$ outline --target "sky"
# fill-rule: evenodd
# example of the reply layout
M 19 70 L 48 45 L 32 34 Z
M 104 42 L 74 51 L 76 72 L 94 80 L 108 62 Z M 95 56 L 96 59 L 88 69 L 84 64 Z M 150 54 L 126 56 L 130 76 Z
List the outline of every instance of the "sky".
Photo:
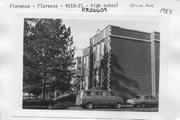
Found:
M 64 25 L 65 23 L 66 27 L 70 27 L 71 29 L 71 33 L 73 37 L 75 48 L 76 46 L 76 51 L 75 57 L 83 55 L 82 54 L 82 50 L 87 47 L 89 46 L 90 42 L 90 38 L 94 36 L 97 32 L 98 29 L 103 30 L 106 26 L 111 25 L 117 26 L 128 29 L 141 31 L 145 32 L 149 32 L 150 33 L 154 31 L 160 32 L 160 25 L 158 22 L 148 21 L 131 21 L 113 20 L 98 20 L 74 19 L 62 19 Z

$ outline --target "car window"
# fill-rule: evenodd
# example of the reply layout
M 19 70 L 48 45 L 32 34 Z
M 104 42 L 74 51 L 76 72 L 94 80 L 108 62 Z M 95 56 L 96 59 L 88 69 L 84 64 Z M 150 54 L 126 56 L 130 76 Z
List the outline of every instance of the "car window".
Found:
M 100 96 L 103 96 L 103 92 L 101 91 L 99 92 Z
M 91 96 L 92 95 L 92 91 L 86 91 L 85 94 L 87 96 Z
M 106 96 L 109 96 L 110 95 L 109 91 L 106 91 Z
M 95 91 L 95 95 L 98 96 L 99 96 L 99 91 Z
M 136 99 L 140 99 L 142 97 L 140 96 L 135 96 Z
M 104 96 L 106 96 L 106 92 L 105 91 L 101 91 L 101 95 Z
M 110 92 L 111 97 L 112 96 L 115 96 L 114 92 Z
M 148 100 L 149 98 L 149 96 L 144 96 L 144 99 Z
M 155 99 L 155 97 L 154 96 L 150 96 L 150 99 Z

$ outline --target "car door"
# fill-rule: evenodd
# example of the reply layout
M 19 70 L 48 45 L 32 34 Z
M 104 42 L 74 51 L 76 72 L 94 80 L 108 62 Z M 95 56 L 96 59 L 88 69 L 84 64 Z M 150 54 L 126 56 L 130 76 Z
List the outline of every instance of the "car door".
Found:
M 116 97 L 115 96 L 114 92 L 108 91 L 106 91 L 106 95 L 107 99 L 106 97 L 107 103 L 107 105 L 114 105 L 117 101 Z
M 102 105 L 106 105 L 107 104 L 107 100 L 106 91 L 100 91 L 99 94 L 100 92 L 99 97 L 99 104 Z
M 150 105 L 151 104 L 151 100 L 150 100 L 149 96 L 144 96 L 144 102 L 146 105 Z
M 103 96 L 101 96 L 99 91 L 94 91 L 94 99 L 93 103 L 96 105 L 101 105 L 102 103 L 102 98 L 101 97 Z
M 83 94 L 82 99 L 84 103 L 90 102 L 94 102 L 94 97 L 93 93 L 94 95 L 93 91 L 84 91 Z
M 135 96 L 133 100 L 134 104 L 137 105 L 141 104 L 143 102 L 144 98 L 143 96 Z

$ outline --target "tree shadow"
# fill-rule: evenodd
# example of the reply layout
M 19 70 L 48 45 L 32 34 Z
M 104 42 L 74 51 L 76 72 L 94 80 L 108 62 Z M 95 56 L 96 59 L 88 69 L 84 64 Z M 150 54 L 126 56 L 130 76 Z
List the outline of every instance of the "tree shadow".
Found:
M 111 89 L 112 89 L 119 92 L 122 97 L 126 99 L 130 97 L 134 97 L 136 95 L 138 94 L 134 91 L 134 89 L 138 89 L 139 87 L 139 83 L 135 80 L 128 78 L 127 74 L 126 73 L 123 68 L 119 63 L 116 56 L 113 54 L 111 54 L 111 79 L 110 83 Z

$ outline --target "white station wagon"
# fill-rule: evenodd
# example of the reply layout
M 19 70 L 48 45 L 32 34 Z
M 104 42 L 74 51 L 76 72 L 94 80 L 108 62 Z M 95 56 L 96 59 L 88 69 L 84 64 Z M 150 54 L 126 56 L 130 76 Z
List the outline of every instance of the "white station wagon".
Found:
M 80 90 L 76 98 L 76 105 L 82 106 L 84 108 L 91 109 L 95 106 L 107 106 L 114 107 L 118 109 L 122 107 L 123 101 L 122 97 L 116 96 L 114 91 L 104 90 Z
M 158 101 L 154 96 L 150 95 L 138 95 L 134 97 L 135 98 L 129 99 L 127 100 L 127 104 L 130 104 L 134 106 L 132 107 L 142 107 L 143 108 L 147 106 L 158 106 Z

